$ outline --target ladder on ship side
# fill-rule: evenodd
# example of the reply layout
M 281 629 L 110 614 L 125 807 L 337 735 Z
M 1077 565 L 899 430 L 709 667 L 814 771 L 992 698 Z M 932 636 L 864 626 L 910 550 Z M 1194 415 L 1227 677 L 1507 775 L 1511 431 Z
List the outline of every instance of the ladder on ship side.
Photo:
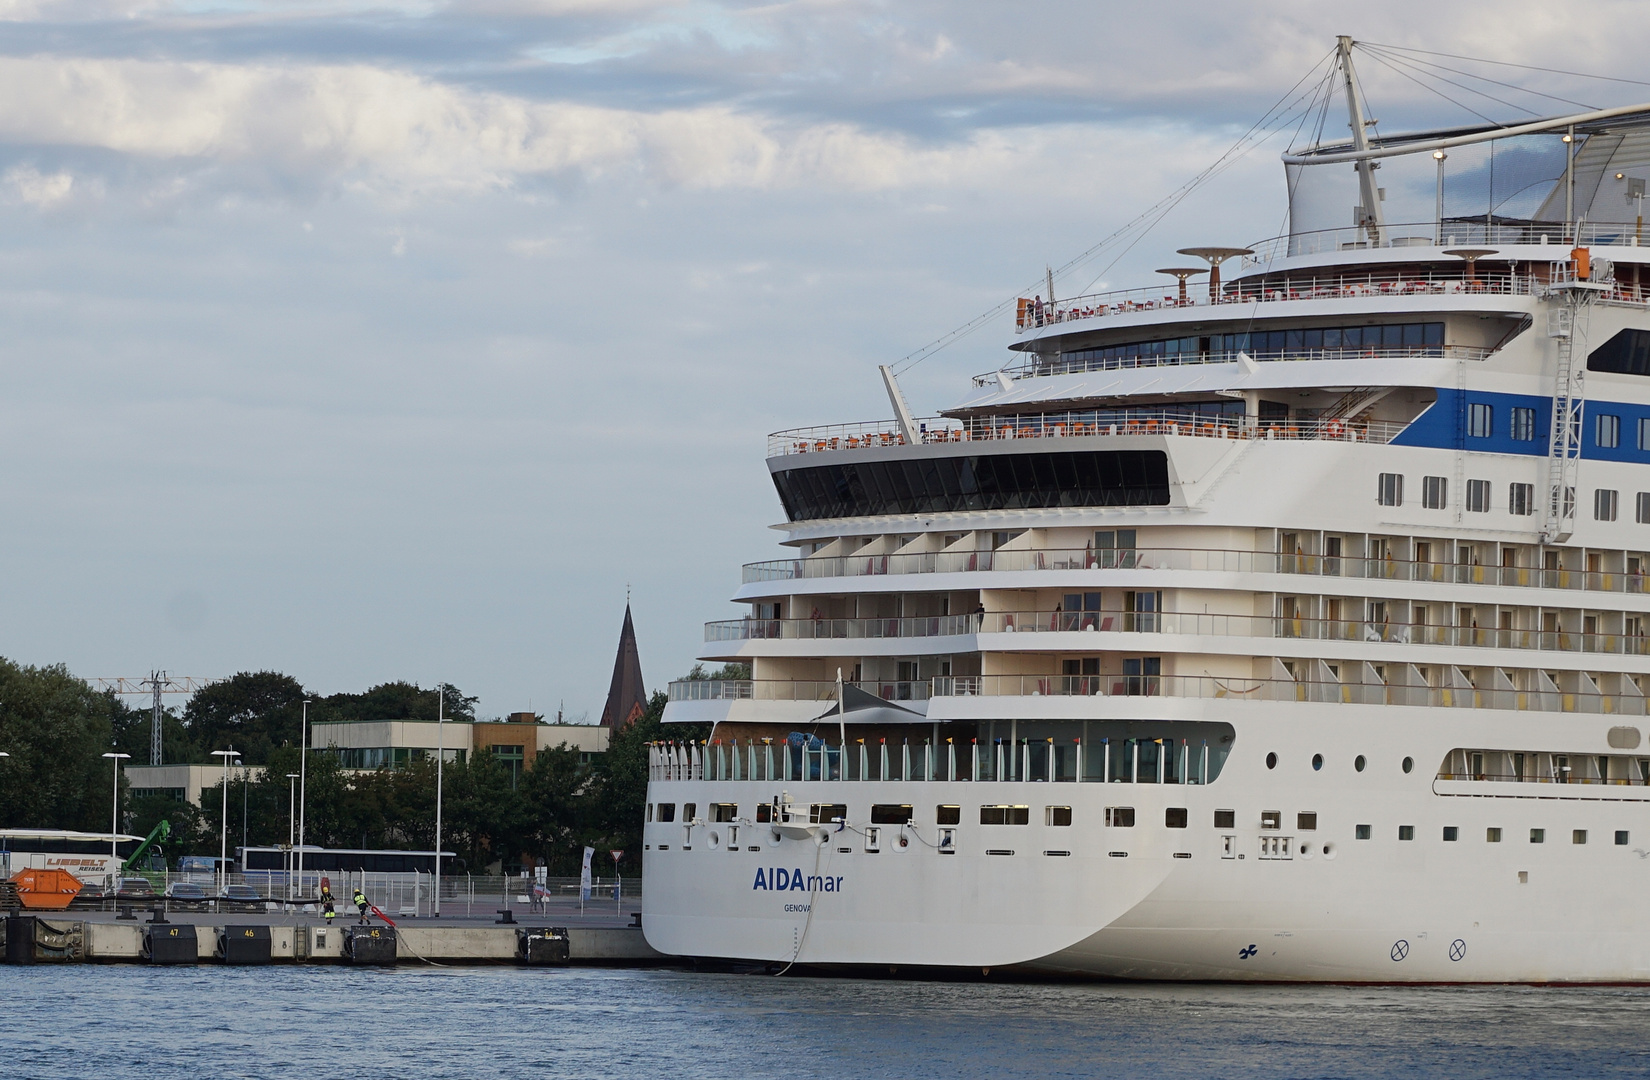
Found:
M 1541 538 L 1543 544 L 1560 543 L 1568 540 L 1574 529 L 1577 478 L 1581 446 L 1581 432 L 1585 395 L 1585 366 L 1576 364 L 1574 343 L 1576 335 L 1584 332 L 1586 319 L 1597 286 L 1584 280 L 1570 280 L 1561 284 L 1550 294 L 1557 304 L 1547 312 L 1548 336 L 1557 341 L 1557 358 L 1549 444 L 1545 517 Z

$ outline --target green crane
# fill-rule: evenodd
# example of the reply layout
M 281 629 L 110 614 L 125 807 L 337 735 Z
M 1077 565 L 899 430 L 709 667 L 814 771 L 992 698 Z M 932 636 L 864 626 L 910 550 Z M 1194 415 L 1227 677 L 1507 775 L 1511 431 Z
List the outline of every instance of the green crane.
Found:
M 170 834 L 170 826 L 168 820 L 162 819 L 122 865 L 121 871 L 123 875 L 137 870 L 145 857 L 154 848 L 158 851 L 157 845 L 167 840 Z

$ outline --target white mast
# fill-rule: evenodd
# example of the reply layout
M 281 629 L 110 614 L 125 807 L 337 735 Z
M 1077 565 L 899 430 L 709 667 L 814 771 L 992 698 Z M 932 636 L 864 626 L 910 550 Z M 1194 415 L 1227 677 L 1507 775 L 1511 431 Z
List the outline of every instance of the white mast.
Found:
M 1344 78 L 1353 144 L 1356 152 L 1366 152 L 1370 149 L 1364 107 L 1351 58 L 1352 37 L 1338 36 L 1338 55 Z M 1374 177 L 1375 162 L 1367 158 L 1359 158 L 1355 166 L 1359 176 L 1362 202 L 1359 224 L 1367 230 L 1371 248 L 1381 246 L 1384 229 L 1384 220 L 1379 193 Z

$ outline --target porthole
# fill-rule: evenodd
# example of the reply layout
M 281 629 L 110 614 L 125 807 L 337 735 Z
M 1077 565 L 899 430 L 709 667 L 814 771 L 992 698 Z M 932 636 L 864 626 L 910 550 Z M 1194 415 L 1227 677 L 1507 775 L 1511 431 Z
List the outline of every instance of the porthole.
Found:
M 1325 843 L 1322 847 L 1322 854 L 1325 859 L 1333 859 L 1335 856 L 1335 849 L 1333 843 Z
M 1413 758 L 1406 756 L 1402 762 L 1402 771 L 1407 774 L 1412 771 L 1414 764 Z
M 1323 765 L 1323 758 L 1322 754 L 1315 754 L 1312 760 L 1312 766 L 1315 772 L 1321 770 Z
M 711 850 L 717 849 L 720 845 L 720 837 L 717 832 L 711 831 L 708 835 L 708 845 Z
M 1365 756 L 1360 754 L 1356 756 L 1354 763 L 1355 770 L 1359 773 L 1365 770 L 1366 760 Z
M 1312 844 L 1301 844 L 1299 851 L 1302 859 L 1311 859 L 1314 853 Z
M 1275 769 L 1279 758 L 1275 752 L 1269 752 L 1266 757 L 1265 762 L 1268 769 Z

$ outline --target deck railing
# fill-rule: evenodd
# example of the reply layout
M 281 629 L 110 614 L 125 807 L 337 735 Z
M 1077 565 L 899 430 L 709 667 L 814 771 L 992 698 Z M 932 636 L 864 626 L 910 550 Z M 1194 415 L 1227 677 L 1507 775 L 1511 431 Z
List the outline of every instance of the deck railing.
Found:
M 1022 674 L 938 677 L 922 683 L 865 683 L 860 686 L 869 692 L 892 689 L 912 695 L 902 699 L 886 691 L 879 695 L 889 700 L 923 700 L 952 697 L 1148 697 L 1308 702 L 1612 714 L 1646 716 L 1645 697 L 1633 691 L 1614 693 L 1585 689 L 1573 692 L 1560 688 L 1521 689 L 1511 686 L 1475 688 L 1460 669 L 1448 668 L 1453 685 L 1430 685 L 1416 673 L 1412 681 L 1367 682 L 1318 680 L 1229 678 L 1206 676 Z M 744 680 L 750 690 L 721 695 L 730 699 L 835 701 L 836 683 L 777 680 Z M 678 695 L 679 682 L 670 684 L 670 701 L 694 699 Z
M 994 612 L 970 615 L 877 619 L 727 620 L 705 624 L 705 641 L 902 639 L 981 634 L 1100 633 L 1149 633 L 1169 635 L 1372 642 L 1627 655 L 1650 655 L 1650 638 L 1643 634 L 1502 628 L 1379 621 L 1226 614 L 1092 610 Z
M 1421 358 L 1437 358 L 1482 361 L 1492 354 L 1493 349 L 1432 345 L 1345 348 L 1302 348 L 1277 351 L 1195 353 L 1126 357 L 1030 359 L 1021 364 L 999 370 L 1014 380 L 1100 371 L 1235 363 L 1241 355 L 1259 363 L 1310 361 L 1372 361 Z M 977 388 L 996 384 L 997 371 L 974 376 L 972 381 Z
M 1072 410 L 973 417 L 966 420 L 939 418 L 924 421 L 919 436 L 924 445 L 988 441 L 1067 438 L 1075 437 L 1153 435 L 1235 439 L 1389 443 L 1409 425 L 1397 422 L 1305 419 L 1295 420 L 1247 419 L 1241 415 L 1200 413 L 1185 409 L 1143 408 L 1115 410 Z M 794 429 L 769 435 L 768 457 L 905 445 L 904 437 L 896 432 L 847 433 L 849 429 L 887 427 L 889 422 Z
M 1450 221 L 1440 226 L 1434 221 L 1385 225 L 1383 245 L 1375 250 L 1438 247 L 1435 241 L 1442 233 L 1442 248 L 1523 245 L 1551 247 L 1554 261 L 1566 259 L 1570 246 L 1638 246 L 1643 242 L 1634 224 L 1583 222 L 1579 223 L 1547 222 L 1511 225 Z M 1359 226 L 1287 234 L 1248 244 L 1253 253 L 1242 260 L 1245 269 L 1285 257 L 1354 250 L 1369 250 L 1367 231 Z M 1435 258 L 1437 253 L 1416 252 L 1422 258 Z
M 819 556 L 745 564 L 741 571 L 743 583 L 910 574 L 1112 569 L 1166 570 L 1258 574 L 1287 574 L 1315 577 L 1447 583 L 1635 594 L 1646 593 L 1645 573 L 1492 566 L 1373 557 L 1300 555 L 1223 549 L 1086 549 L 1009 549 L 895 553 L 878 555 Z

